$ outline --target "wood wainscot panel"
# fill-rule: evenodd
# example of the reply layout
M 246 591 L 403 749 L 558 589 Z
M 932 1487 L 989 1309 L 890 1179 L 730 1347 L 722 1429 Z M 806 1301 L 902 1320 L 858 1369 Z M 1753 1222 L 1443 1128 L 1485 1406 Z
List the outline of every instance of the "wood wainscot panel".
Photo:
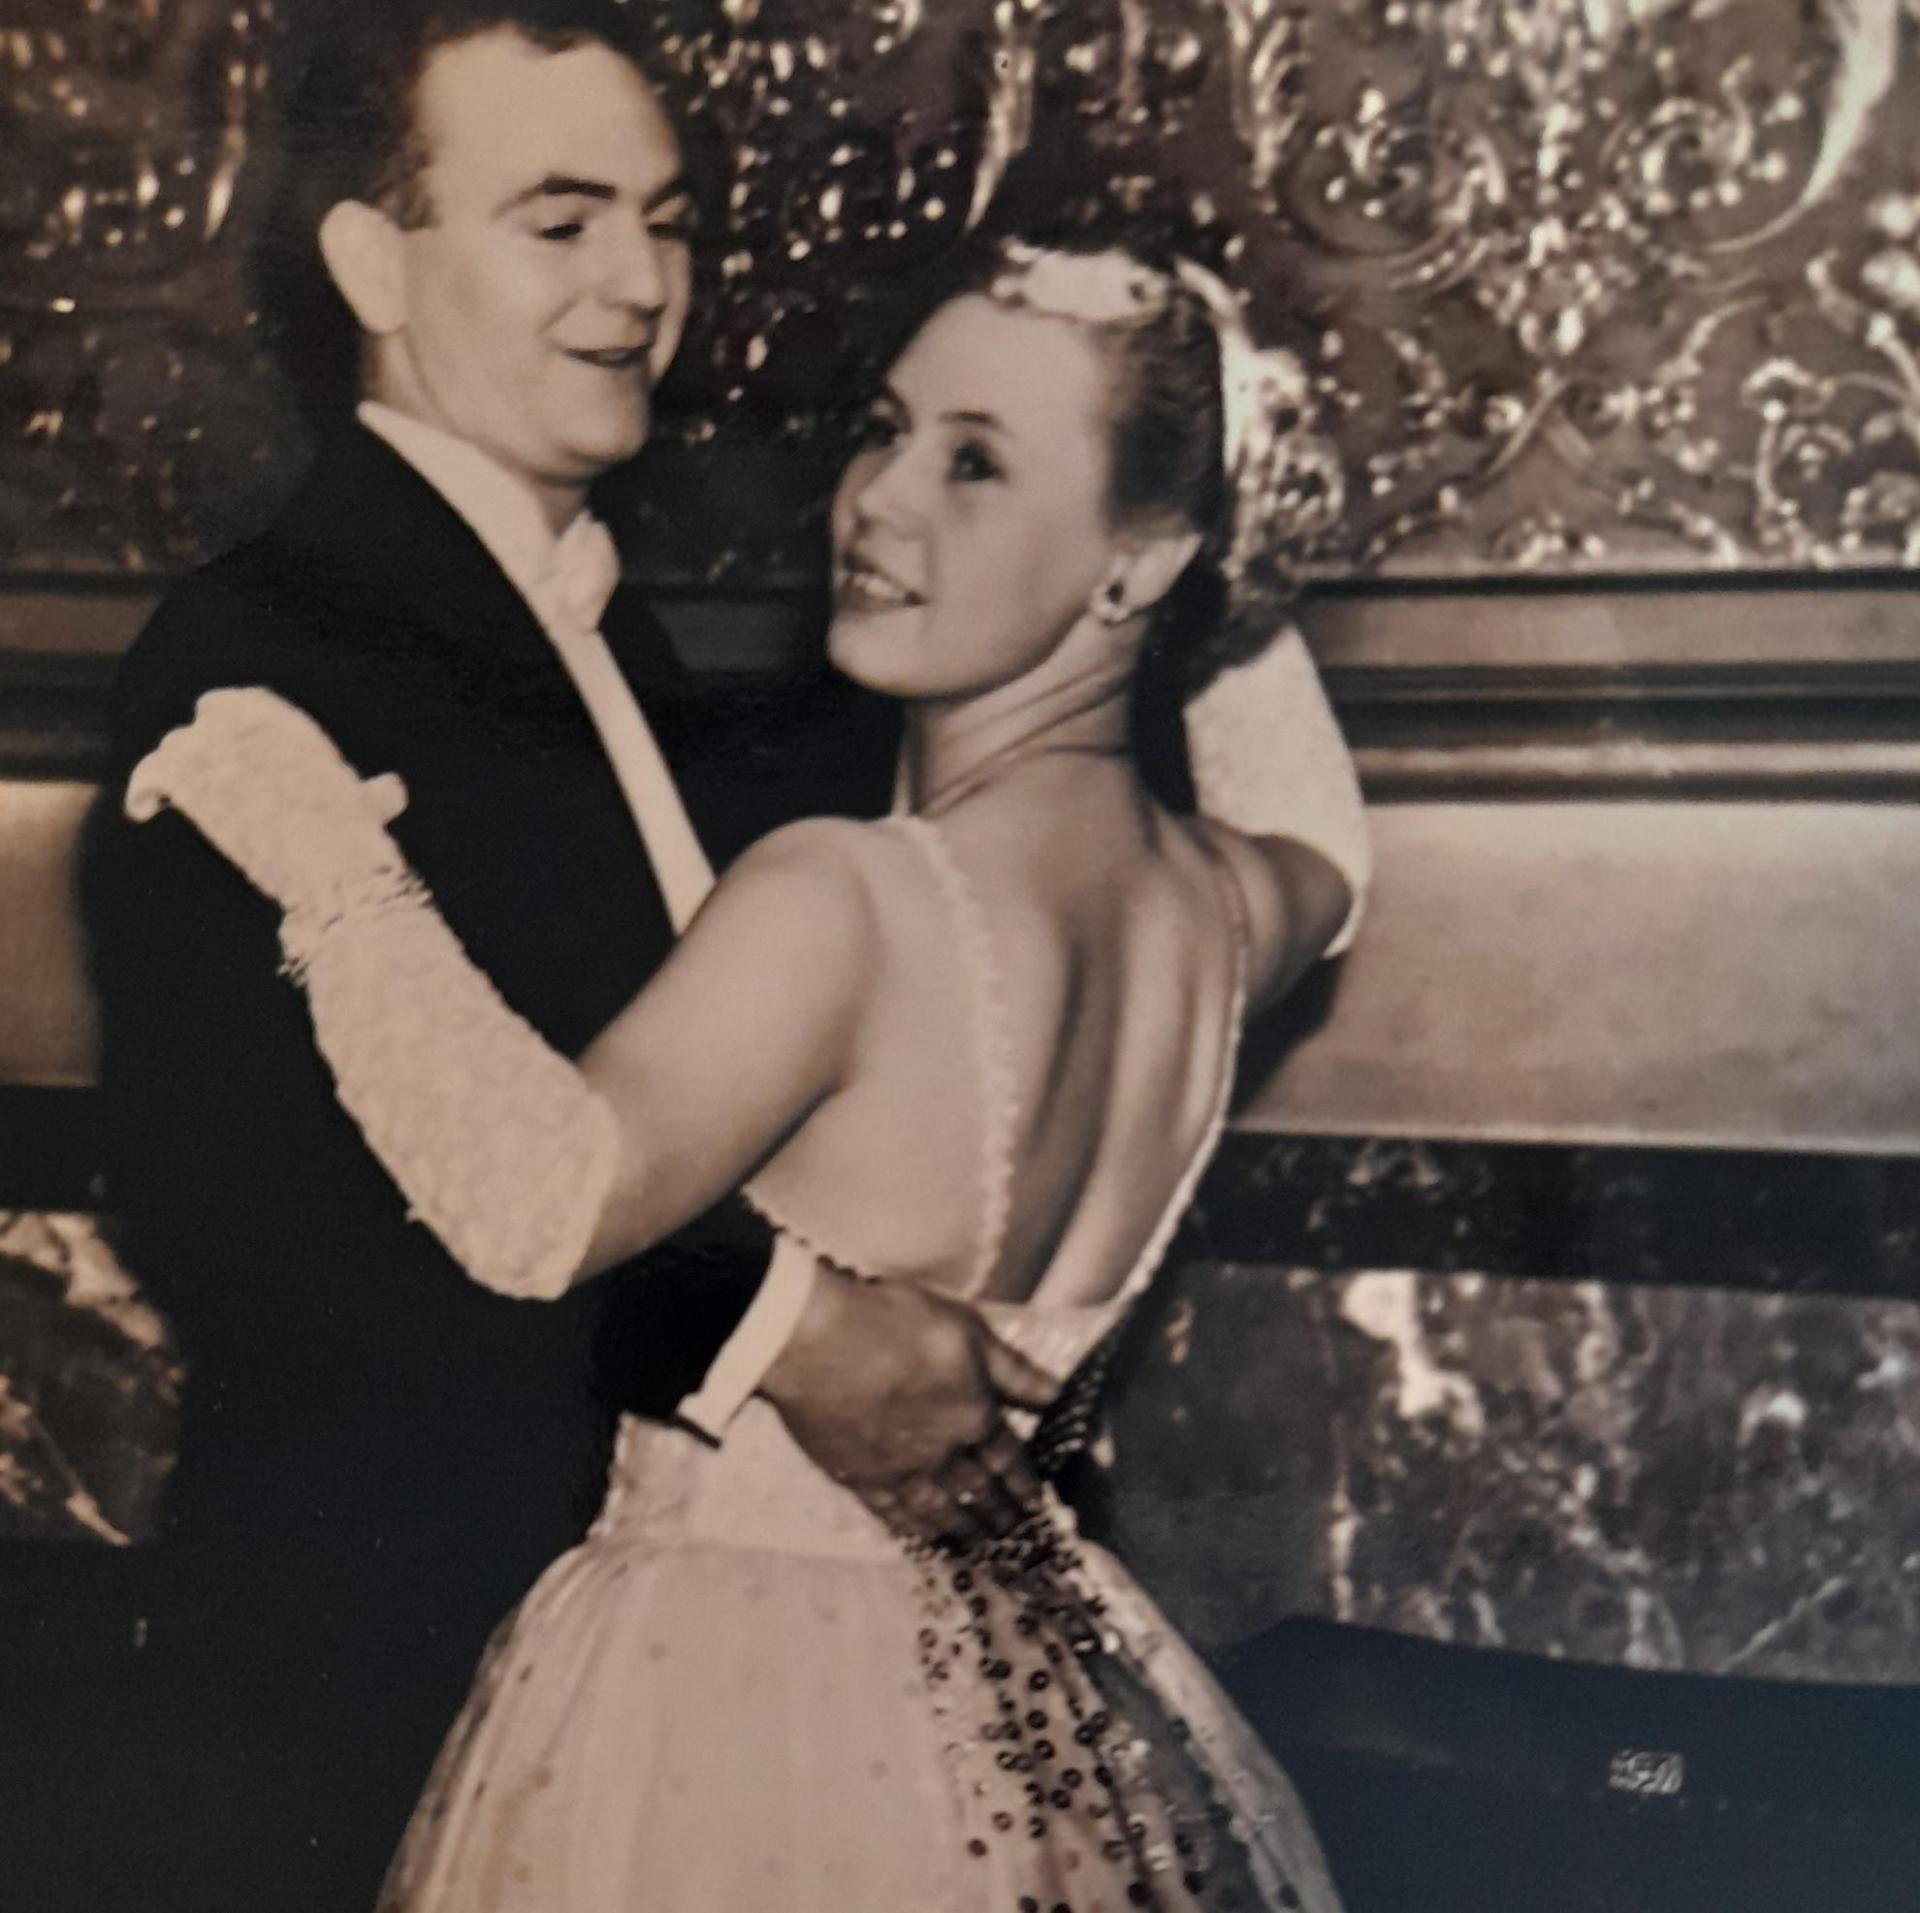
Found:
M 1241 1121 L 1291 1132 L 1906 1152 L 1920 1144 L 1920 909 L 1920 598 L 1905 580 L 1829 587 L 1800 578 L 1719 589 L 1652 580 L 1608 589 L 1402 587 L 1323 594 L 1303 616 L 1374 807 L 1378 870 L 1369 924 L 1339 972 L 1316 979 L 1256 1045 Z

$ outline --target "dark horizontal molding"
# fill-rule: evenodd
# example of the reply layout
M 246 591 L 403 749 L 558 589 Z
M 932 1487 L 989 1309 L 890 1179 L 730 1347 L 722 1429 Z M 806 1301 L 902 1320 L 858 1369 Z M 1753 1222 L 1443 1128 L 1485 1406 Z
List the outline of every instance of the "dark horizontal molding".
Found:
M 1379 801 L 1513 797 L 1902 798 L 1920 794 L 1920 661 L 1835 657 L 1786 663 L 1538 662 L 1451 665 L 1327 664 L 1323 675 L 1372 797 Z
M 45 568 L 0 568 L 0 600 L 44 598 L 134 606 L 144 615 L 171 586 L 190 573 L 183 571 L 60 570 Z M 825 575 L 753 573 L 729 570 L 714 574 L 676 568 L 649 573 L 631 579 L 653 599 L 691 601 L 720 600 L 749 603 L 797 603 L 820 600 L 828 589 Z
M 1302 579 L 1301 592 L 1306 601 L 1468 597 L 1511 598 L 1641 594 L 1920 592 L 1920 567 L 1857 565 L 1815 571 L 1787 566 L 1604 569 L 1595 567 L 1567 573 L 1392 570 L 1339 576 L 1309 571 Z M 104 566 L 64 568 L 45 566 L 0 567 L 0 592 L 64 592 L 76 595 L 155 598 L 184 573 L 176 569 L 124 570 Z M 742 570 L 715 579 L 687 570 L 665 570 L 638 580 L 647 590 L 676 595 L 720 595 L 732 597 L 791 597 L 821 590 L 822 580 L 800 572 L 769 574 Z
M 1555 671 L 1587 666 L 1662 669 L 1809 667 L 1846 663 L 1911 663 L 1920 658 L 1920 578 L 1902 573 L 1897 581 L 1835 583 L 1822 576 L 1803 574 L 1748 580 L 1638 579 L 1576 587 L 1431 581 L 1380 592 L 1315 591 L 1302 596 L 1296 614 L 1325 667 L 1377 665 L 1404 670 L 1518 666 Z
M 1599 708 L 1628 699 L 1675 711 L 1728 700 L 1742 707 L 1744 722 L 1784 706 L 1814 704 L 1832 718 L 1851 723 L 1888 709 L 1907 713 L 1920 703 L 1920 648 L 1912 659 L 1809 658 L 1798 662 L 1744 662 L 1636 661 L 1607 664 L 1526 660 L 1502 664 L 1327 664 L 1322 673 L 1331 691 L 1349 708 L 1394 707 L 1425 711 L 1458 703 L 1488 707 L 1498 715 L 1518 711 L 1525 721 L 1541 710 Z
M 94 781 L 104 772 L 107 756 L 107 715 L 116 657 L 97 650 L 0 650 L 0 778 Z
M 1378 801 L 1585 798 L 1909 798 L 1920 794 L 1920 577 L 1906 573 L 1851 576 L 1792 573 L 1606 579 L 1373 581 L 1389 588 L 1320 590 L 1303 601 L 1300 616 L 1373 798 Z
M 1920 1161 L 1882 1156 L 1275 1136 L 1228 1134 L 1180 1236 L 1178 1255 L 1238 1263 L 1310 1268 L 1331 1274 L 1368 1269 L 1404 1269 L 1510 1278 L 1920 1299 Z
M 1624 1285 L 1728 1288 L 1787 1294 L 1826 1293 L 1920 1301 L 1920 1161 L 1873 1156 L 1272 1136 L 1235 1132 L 1225 1139 L 1173 1251 L 1174 1257 L 1344 1273 L 1374 1268 Z M 99 1100 L 85 1090 L 0 1087 L 0 1209 L 93 1210 L 99 1203 Z
M 1375 600 L 1406 598 L 1535 598 L 1624 594 L 1823 593 L 1920 591 L 1920 567 L 1857 565 L 1814 571 L 1793 567 L 1741 566 L 1681 569 L 1644 568 L 1608 570 L 1598 567 L 1563 573 L 1388 570 L 1374 573 L 1337 576 L 1310 571 L 1302 578 L 1302 594 L 1310 599 Z
M 1589 742 L 1382 744 L 1355 740 L 1354 754 L 1363 790 L 1374 803 L 1529 802 L 1594 800 L 1912 801 L 1920 797 L 1920 743 L 1883 744 L 1851 740 L 1836 745 L 1803 740 L 1758 742 L 1708 741 L 1681 745 L 1629 738 Z
M 114 598 L 153 601 L 184 572 L 175 570 L 121 569 L 107 567 L 62 569 L 48 566 L 0 566 L 0 592 L 8 596 L 65 595 L 83 598 Z
M 1300 616 L 1375 802 L 1608 798 L 1920 798 L 1920 573 L 1868 573 L 1755 573 L 1529 579 L 1393 578 L 1319 585 L 1302 600 Z M 114 663 L 139 627 L 164 581 L 148 576 L 17 574 L 0 585 L 0 776 L 85 779 L 97 775 L 104 757 L 105 707 Z M 819 582 L 795 578 L 703 580 L 676 574 L 645 582 L 694 663 L 738 684 L 779 676 L 819 616 Z

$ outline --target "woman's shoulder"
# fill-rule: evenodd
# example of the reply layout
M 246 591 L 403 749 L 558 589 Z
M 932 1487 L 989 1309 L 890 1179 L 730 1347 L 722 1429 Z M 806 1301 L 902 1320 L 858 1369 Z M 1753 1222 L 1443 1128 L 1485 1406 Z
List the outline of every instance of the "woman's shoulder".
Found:
M 892 822 L 819 815 L 787 823 L 753 842 L 730 867 L 726 877 L 765 881 L 779 878 L 796 879 L 839 890 L 864 885 L 900 859 L 901 834 Z
M 817 816 L 786 824 L 756 841 L 728 868 L 715 899 L 752 897 L 759 912 L 776 914 L 808 936 L 850 943 L 870 939 L 906 889 L 911 889 L 914 853 L 904 833 L 892 823 Z
M 759 840 L 730 867 L 713 904 L 735 910 L 796 960 L 837 962 L 866 989 L 877 987 L 883 977 L 915 976 L 930 947 L 951 948 L 956 935 L 978 936 L 991 893 L 995 923 L 1008 927 L 1004 874 L 951 842 L 943 824 L 897 816 L 875 821 L 824 817 L 790 823 Z

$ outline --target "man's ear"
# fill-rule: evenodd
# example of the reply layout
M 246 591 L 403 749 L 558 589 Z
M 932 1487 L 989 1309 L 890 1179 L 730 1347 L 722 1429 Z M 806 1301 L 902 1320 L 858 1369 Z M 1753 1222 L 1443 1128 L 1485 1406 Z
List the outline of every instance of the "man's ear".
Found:
M 344 200 L 331 207 L 322 220 L 318 235 L 321 253 L 333 281 L 366 333 L 381 338 L 399 329 L 406 318 L 406 296 L 402 257 L 403 232 L 389 214 L 360 200 Z
M 1143 612 L 1158 603 L 1172 588 L 1201 548 L 1201 533 L 1187 528 L 1144 535 L 1132 542 L 1110 576 L 1109 589 L 1127 612 Z

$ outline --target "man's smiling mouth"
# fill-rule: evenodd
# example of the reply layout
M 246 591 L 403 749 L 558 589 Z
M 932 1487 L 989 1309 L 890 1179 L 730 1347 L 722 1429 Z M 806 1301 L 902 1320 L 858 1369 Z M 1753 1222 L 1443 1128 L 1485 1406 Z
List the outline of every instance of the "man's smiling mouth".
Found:
M 651 349 L 647 342 L 629 346 L 594 348 L 566 348 L 568 356 L 580 362 L 602 369 L 621 371 L 647 366 Z

